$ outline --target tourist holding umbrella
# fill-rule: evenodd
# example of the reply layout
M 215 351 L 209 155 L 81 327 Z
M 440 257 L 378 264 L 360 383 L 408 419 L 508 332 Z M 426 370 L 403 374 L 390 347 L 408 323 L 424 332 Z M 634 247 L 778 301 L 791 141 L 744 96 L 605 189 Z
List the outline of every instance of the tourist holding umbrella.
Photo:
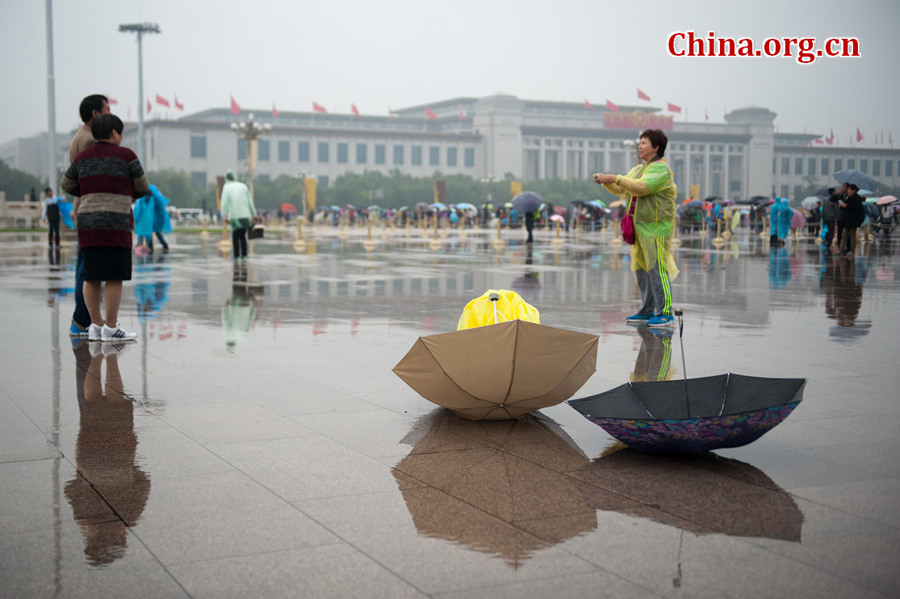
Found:
M 865 212 L 862 197 L 858 195 L 859 187 L 851 182 L 848 186 L 848 195 L 838 204 L 844 211 L 843 231 L 840 242 L 840 250 L 842 256 L 853 255 L 855 252 L 858 234 L 857 230 L 862 224 L 865 218 Z
M 642 298 L 642 304 L 638 312 L 626 320 L 631 324 L 644 324 L 653 327 L 664 327 L 673 325 L 670 279 L 674 279 L 679 273 L 670 249 L 675 223 L 675 202 L 677 191 L 672 172 L 663 158 L 668 139 L 662 130 L 648 129 L 641 133 L 638 151 L 642 163 L 631 169 L 627 175 L 621 175 L 597 173 L 593 175 L 594 181 L 625 200 L 630 211 L 632 202 L 637 202 L 634 215 L 635 241 L 631 251 L 632 267 L 636 274 Z

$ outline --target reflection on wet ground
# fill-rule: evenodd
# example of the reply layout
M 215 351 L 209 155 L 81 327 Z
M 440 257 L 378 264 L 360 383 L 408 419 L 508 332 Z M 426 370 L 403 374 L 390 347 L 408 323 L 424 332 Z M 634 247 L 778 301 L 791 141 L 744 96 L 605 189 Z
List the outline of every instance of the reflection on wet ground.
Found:
M 832 257 L 807 238 L 771 251 L 758 236 L 743 232 L 721 246 L 708 237 L 686 236 L 676 255 L 682 274 L 673 283 L 674 302 L 685 310 L 683 337 L 624 325 L 638 300 L 627 249 L 612 245 L 606 232 L 573 236 L 556 245 L 545 231 L 528 247 L 511 231 L 500 250 L 491 245 L 495 232 L 450 233 L 437 247 L 417 231 L 306 231 L 298 254 L 292 231 L 271 230 L 254 243 L 246 264 L 217 255 L 218 236 L 172 235 L 169 253 L 135 257 L 133 281 L 126 283 L 120 321 L 139 341 L 124 348 L 68 339 L 73 305 L 74 246 L 48 253 L 41 234 L 0 235 L 0 321 L 5 334 L 0 359 L 0 579 L 8 596 L 363 596 L 367 597 L 826 596 L 883 597 L 895 595 L 900 561 L 900 411 L 895 337 L 900 330 L 899 245 L 889 240 L 864 244 L 855 258 Z M 630 381 L 661 381 L 731 372 L 759 376 L 809 378 L 803 401 L 790 417 L 752 445 L 697 457 L 649 456 L 621 448 L 608 434 L 562 403 L 516 421 L 474 422 L 460 418 L 420 397 L 390 371 L 419 336 L 454 330 L 463 305 L 489 288 L 514 289 L 541 311 L 541 323 L 600 336 L 597 371 L 575 397 L 593 395 Z

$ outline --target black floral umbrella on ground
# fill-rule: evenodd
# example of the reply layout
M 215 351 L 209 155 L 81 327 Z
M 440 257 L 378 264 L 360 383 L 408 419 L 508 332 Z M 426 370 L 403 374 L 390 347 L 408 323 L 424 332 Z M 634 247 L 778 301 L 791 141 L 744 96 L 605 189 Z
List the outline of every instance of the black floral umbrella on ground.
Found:
M 633 382 L 599 394 L 566 402 L 583 415 L 632 449 L 648 453 L 683 453 L 698 454 L 716 449 L 742 446 L 753 442 L 786 418 L 801 401 L 806 379 L 757 377 L 730 373 L 708 377 L 685 379 L 681 381 Z M 681 310 L 676 310 L 681 329 Z

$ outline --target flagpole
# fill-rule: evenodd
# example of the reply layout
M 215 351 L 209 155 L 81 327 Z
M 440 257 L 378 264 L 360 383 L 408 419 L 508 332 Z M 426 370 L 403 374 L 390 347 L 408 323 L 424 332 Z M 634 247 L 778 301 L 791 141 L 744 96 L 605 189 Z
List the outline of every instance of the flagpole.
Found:
M 53 189 L 53 194 L 58 194 L 57 183 L 57 162 L 55 106 L 55 86 L 52 18 L 52 0 L 46 0 L 46 32 L 47 54 L 47 97 L 48 119 L 48 186 Z

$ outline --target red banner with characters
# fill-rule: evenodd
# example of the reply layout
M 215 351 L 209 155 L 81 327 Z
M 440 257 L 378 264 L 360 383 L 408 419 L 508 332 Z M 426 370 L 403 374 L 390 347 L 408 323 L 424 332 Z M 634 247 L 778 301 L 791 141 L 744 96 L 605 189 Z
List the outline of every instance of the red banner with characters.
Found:
M 646 113 L 639 110 L 631 112 L 608 112 L 604 113 L 604 126 L 609 129 L 634 129 L 643 130 L 648 129 L 673 130 L 673 117 L 650 113 Z

